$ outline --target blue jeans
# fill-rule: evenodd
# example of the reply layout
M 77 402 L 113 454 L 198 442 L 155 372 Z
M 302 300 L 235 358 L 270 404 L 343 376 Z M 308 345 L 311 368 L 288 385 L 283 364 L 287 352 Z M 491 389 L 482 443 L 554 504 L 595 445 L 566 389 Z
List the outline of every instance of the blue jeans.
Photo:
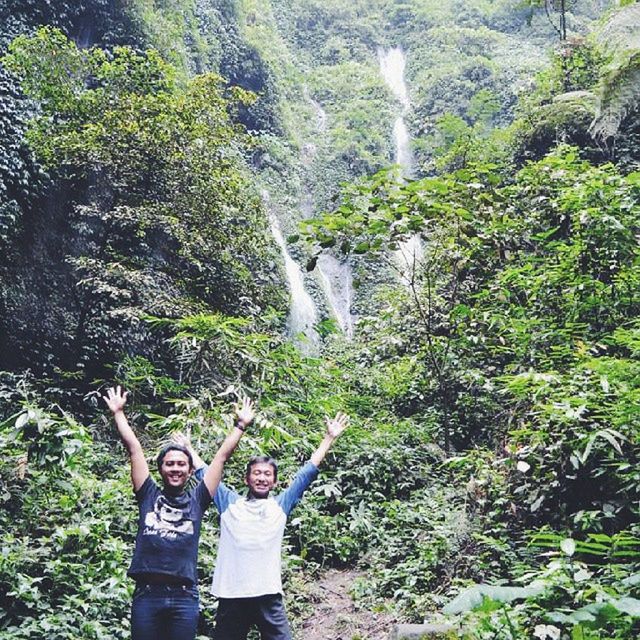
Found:
M 196 634 L 199 616 L 199 600 L 197 587 L 184 585 L 138 584 L 134 592 L 132 607 L 131 624 L 132 640 L 194 640 Z

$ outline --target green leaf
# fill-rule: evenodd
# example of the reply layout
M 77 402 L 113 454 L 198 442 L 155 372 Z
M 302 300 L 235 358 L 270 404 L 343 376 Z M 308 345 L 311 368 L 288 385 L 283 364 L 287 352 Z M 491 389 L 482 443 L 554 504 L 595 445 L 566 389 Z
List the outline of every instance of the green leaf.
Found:
M 334 246 L 336 242 L 336 240 L 334 237 L 324 236 L 322 240 L 320 240 L 319 245 L 323 248 L 328 248 Z
M 489 585 L 476 585 L 463 591 L 442 609 L 445 614 L 455 614 L 476 609 L 482 606 L 485 600 L 488 599 L 499 602 L 510 602 L 514 600 L 523 599 L 539 595 L 544 591 L 544 586 L 540 583 L 534 583 L 526 587 L 495 586 Z
M 622 613 L 628 615 L 632 617 L 640 617 L 640 600 L 630 597 L 624 597 L 613 601 L 610 603 Z
M 639 584 L 640 584 L 640 573 L 635 573 L 637 574 L 633 574 L 622 580 L 622 584 L 626 586 L 635 586 Z
M 29 420 L 29 412 L 27 411 L 23 411 L 17 418 L 15 422 L 15 429 L 18 430 L 22 429 L 27 423 Z

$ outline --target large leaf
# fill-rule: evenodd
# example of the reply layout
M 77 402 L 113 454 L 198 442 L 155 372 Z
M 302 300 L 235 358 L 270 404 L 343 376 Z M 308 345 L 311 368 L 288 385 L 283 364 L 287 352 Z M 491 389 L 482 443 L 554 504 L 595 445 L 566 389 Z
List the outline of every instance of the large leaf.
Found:
M 618 599 L 611 602 L 612 605 L 617 608 L 620 612 L 633 617 L 640 617 L 640 600 L 635 598 L 627 597 L 622 598 Z
M 560 547 L 563 552 L 568 556 L 573 556 L 575 552 L 576 548 L 576 543 L 572 538 L 567 538 L 561 541 Z
M 640 584 L 640 573 L 636 573 L 631 575 L 623 580 L 622 579 L 622 584 L 626 586 L 634 586 Z
M 640 600 L 629 597 L 623 597 L 602 602 L 592 603 L 568 614 L 560 611 L 555 611 L 548 614 L 548 618 L 555 622 L 568 624 L 597 623 L 601 625 L 605 624 L 610 620 L 617 617 L 621 614 L 627 615 L 633 617 L 640 617 Z
M 481 585 L 476 585 L 461 592 L 459 595 L 442 609 L 445 614 L 456 614 L 472 610 L 482 606 L 483 602 L 487 599 L 499 602 L 509 602 L 520 599 L 524 599 L 536 596 L 542 593 L 544 586 L 540 583 L 534 583 L 525 587 Z

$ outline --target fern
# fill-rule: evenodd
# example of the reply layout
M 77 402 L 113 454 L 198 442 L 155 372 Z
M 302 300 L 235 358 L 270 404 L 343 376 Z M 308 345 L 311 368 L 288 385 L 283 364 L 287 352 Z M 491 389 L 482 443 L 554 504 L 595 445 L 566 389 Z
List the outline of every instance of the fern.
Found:
M 595 117 L 588 130 L 595 139 L 605 140 L 616 135 L 624 119 L 640 102 L 640 49 L 618 57 L 601 80 L 599 93 L 600 97 Z
M 598 104 L 595 117 L 589 128 L 590 133 L 595 139 L 604 141 L 616 135 L 626 116 L 640 104 L 640 4 L 635 3 L 622 8 L 611 16 L 596 34 L 596 38 L 603 49 L 611 55 L 611 61 L 600 80 Z
M 611 15 L 601 28 L 596 32 L 596 37 L 600 45 L 605 49 L 611 52 L 632 49 L 640 49 L 640 3 L 635 3 L 622 8 Z

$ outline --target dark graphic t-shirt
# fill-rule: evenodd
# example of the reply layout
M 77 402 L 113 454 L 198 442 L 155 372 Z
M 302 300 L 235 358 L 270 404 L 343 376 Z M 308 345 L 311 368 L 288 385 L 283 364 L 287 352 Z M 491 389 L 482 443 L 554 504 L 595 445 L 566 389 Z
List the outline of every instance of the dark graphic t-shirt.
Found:
M 197 577 L 196 567 L 200 528 L 203 515 L 211 501 L 211 497 L 205 484 L 201 481 L 192 492 L 185 492 L 178 496 L 166 495 L 149 475 L 136 494 L 139 507 L 138 529 L 134 554 L 128 573 L 133 578 L 150 573 L 171 575 L 196 585 Z

